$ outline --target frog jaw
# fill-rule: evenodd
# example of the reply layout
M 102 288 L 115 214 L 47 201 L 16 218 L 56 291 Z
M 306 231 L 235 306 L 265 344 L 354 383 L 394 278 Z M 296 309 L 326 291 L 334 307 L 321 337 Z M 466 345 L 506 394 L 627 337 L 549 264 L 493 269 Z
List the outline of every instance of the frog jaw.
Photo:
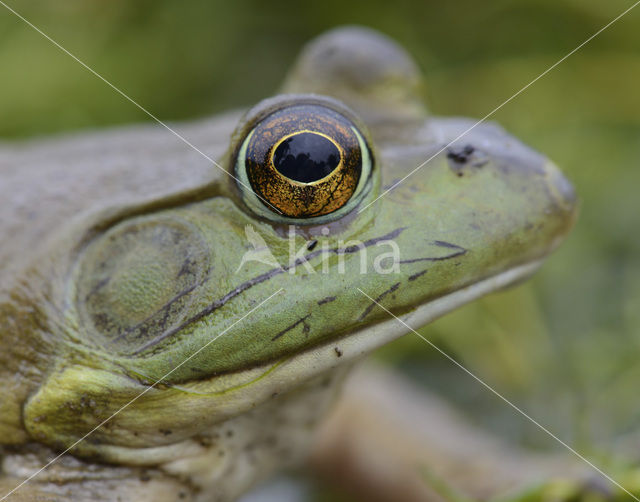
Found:
M 201 455 L 201 448 L 192 437 L 217 429 L 213 424 L 224 424 L 264 403 L 287 396 L 294 388 L 316 387 L 318 377 L 338 384 L 341 371 L 377 348 L 479 297 L 525 279 L 535 272 L 545 260 L 536 260 L 508 270 L 437 299 L 397 318 L 385 311 L 386 320 L 351 332 L 343 338 L 324 343 L 296 355 L 243 371 L 219 376 L 197 382 L 155 388 L 145 397 L 148 387 L 108 372 L 97 371 L 74 365 L 54 373 L 48 383 L 29 402 L 24 411 L 24 417 L 30 435 L 58 448 L 77 442 L 79 431 L 99 426 L 101 418 L 85 413 L 81 408 L 91 401 L 98 407 L 108 404 L 115 411 L 108 432 L 95 430 L 93 440 L 74 444 L 72 453 L 112 463 L 146 466 L 162 465 L 183 458 Z M 177 415 L 172 411 L 177 401 L 184 413 Z M 323 403 L 332 396 L 321 393 L 317 395 Z M 80 407 L 67 407 L 69 403 L 81 403 Z M 104 388 L 117 390 L 105 395 Z M 127 406 L 132 399 L 137 401 L 135 406 Z M 169 436 L 161 431 L 177 431 Z M 372 299 L 363 291 L 359 291 L 365 298 Z

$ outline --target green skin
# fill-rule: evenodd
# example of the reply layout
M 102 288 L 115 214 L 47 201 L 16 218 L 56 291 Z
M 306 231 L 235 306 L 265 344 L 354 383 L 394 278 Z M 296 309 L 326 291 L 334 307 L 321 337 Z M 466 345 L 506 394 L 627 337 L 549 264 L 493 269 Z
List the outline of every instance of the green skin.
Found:
M 362 212 L 357 209 L 328 225 L 301 225 L 296 228 L 295 251 L 311 239 L 318 240 L 317 249 L 336 249 L 350 239 L 366 243 L 364 250 L 330 258 L 310 257 L 309 264 L 281 273 L 269 265 L 248 261 L 236 272 L 248 244 L 244 226 L 251 225 L 281 264 L 290 262 L 287 226 L 258 216 L 243 205 L 235 180 L 161 128 L 139 127 L 0 149 L 1 182 L 0 317 L 0 443 L 5 445 L 3 493 L 58 452 L 74 444 L 70 454 L 16 492 L 10 500 L 126 499 L 145 500 L 229 500 L 279 465 L 296 461 L 350 363 L 408 331 L 360 292 L 358 288 L 416 327 L 481 295 L 528 277 L 567 234 L 575 218 L 575 197 L 570 184 L 550 161 L 491 124 L 482 124 Z M 410 58 L 394 42 L 368 30 L 349 28 L 332 31 L 308 45 L 285 82 L 283 92 L 325 94 L 354 110 L 375 158 L 374 184 L 360 205 L 360 210 L 473 124 L 472 120 L 431 118 L 422 103 L 423 79 Z M 178 128 L 178 132 L 233 173 L 232 155 L 253 117 L 235 112 Z M 196 287 L 148 329 L 114 337 L 92 316 L 99 308 L 104 315 L 141 321 L 151 316 L 183 289 L 174 285 L 185 254 L 195 258 L 185 280 Z M 372 264 L 391 249 L 375 242 L 393 236 L 402 260 L 396 273 L 375 274 Z M 131 252 L 107 265 L 110 282 L 107 305 L 88 301 L 100 279 L 100 264 L 123 248 Z M 81 442 L 73 444 L 159 379 L 163 380 Z M 151 239 L 154 229 L 173 229 L 178 245 Z M 221 336 L 180 367 L 173 369 L 222 332 Z M 275 296 L 237 323 L 241 317 L 278 290 Z M 469 156 L 462 150 L 469 144 L 475 149 Z M 363 259 L 368 273 L 360 273 Z

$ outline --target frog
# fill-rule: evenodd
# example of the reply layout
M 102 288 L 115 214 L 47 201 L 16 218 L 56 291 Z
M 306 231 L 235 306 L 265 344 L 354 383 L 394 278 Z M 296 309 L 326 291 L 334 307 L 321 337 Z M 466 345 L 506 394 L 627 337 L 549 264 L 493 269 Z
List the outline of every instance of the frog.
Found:
M 188 123 L 132 126 L 1 145 L 0 296 L 0 432 L 1 459 L 0 496 L 16 501 L 105 500 L 234 501 L 259 481 L 305 457 L 314 431 L 337 398 L 350 369 L 375 349 L 479 297 L 528 279 L 563 240 L 576 220 L 577 199 L 572 185 L 551 160 L 514 138 L 496 124 L 455 117 L 433 117 L 425 103 L 425 79 L 413 58 L 391 38 L 368 28 L 347 25 L 321 35 L 305 45 L 277 94 L 251 107 Z

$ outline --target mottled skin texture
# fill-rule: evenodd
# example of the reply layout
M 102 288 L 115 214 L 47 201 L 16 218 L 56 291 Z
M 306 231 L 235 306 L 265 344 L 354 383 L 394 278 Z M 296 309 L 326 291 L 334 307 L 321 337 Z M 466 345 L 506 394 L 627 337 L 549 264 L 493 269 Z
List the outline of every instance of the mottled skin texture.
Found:
M 493 125 L 481 125 L 362 213 L 355 211 L 330 224 L 328 237 L 313 227 L 299 227 L 295 251 L 309 239 L 316 239 L 318 249 L 338 250 L 341 241 L 360 240 L 366 248 L 345 253 L 343 274 L 334 250 L 325 274 L 318 254 L 307 253 L 317 274 L 301 266 L 285 272 L 252 261 L 235 270 L 248 246 L 244 227 L 251 224 L 282 264 L 288 262 L 286 227 L 266 221 L 245 208 L 230 177 L 162 128 L 143 126 L 0 148 L 0 199 L 0 444 L 4 445 L 2 492 L 7 491 L 57 452 L 69 446 L 222 331 L 224 335 L 72 449 L 71 454 L 15 493 L 10 500 L 230 500 L 273 469 L 297 460 L 350 362 L 407 331 L 359 292 L 358 287 L 396 313 L 424 323 L 476 297 L 529 275 L 569 230 L 574 216 L 573 190 L 554 165 Z M 375 183 L 360 207 L 418 166 L 473 123 L 467 120 L 430 118 L 421 100 L 422 79 L 412 60 L 390 40 L 364 29 L 341 29 L 323 36 L 306 48 L 284 85 L 285 92 L 325 94 L 352 108 L 369 129 L 376 164 Z M 251 116 L 234 113 L 175 128 L 229 171 L 240 132 L 250 126 Z M 381 238 L 393 238 L 401 250 L 399 273 L 373 274 L 374 259 L 389 250 L 376 245 Z M 171 287 L 186 253 L 192 258 L 187 275 L 195 281 L 177 308 L 161 309 L 177 292 Z M 100 269 L 110 271 L 109 307 L 90 303 Z M 118 336 L 104 318 L 151 320 Z M 236 325 L 238 318 L 282 287 L 276 296 Z M 122 249 L 126 258 L 104 266 L 110 254 Z M 167 229 L 176 229 L 175 245 L 166 243 Z M 370 273 L 359 273 L 363 262 Z

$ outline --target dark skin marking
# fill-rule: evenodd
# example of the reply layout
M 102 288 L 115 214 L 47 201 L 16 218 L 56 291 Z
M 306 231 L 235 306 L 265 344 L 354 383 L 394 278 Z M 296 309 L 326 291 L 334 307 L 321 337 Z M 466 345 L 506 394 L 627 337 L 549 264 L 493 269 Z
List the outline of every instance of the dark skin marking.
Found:
M 253 278 L 243 283 L 229 292 L 221 298 L 213 302 L 207 307 L 179 325 L 169 330 L 153 340 L 145 344 L 133 353 L 134 355 L 139 353 L 158 343 L 162 340 L 171 336 L 183 329 L 188 325 L 205 317 L 224 305 L 231 299 L 254 286 L 270 279 L 285 272 L 288 268 L 275 268 L 267 272 Z
M 464 173 L 461 168 L 470 163 L 474 168 L 480 168 L 489 162 L 488 156 L 483 152 L 470 145 L 466 145 L 462 147 L 452 147 L 447 150 L 447 158 L 453 162 L 452 169 L 456 174 L 457 176 L 462 177 Z
M 400 285 L 399 281 L 382 293 L 367 307 L 363 313 L 358 319 L 358 321 L 362 321 L 377 305 L 385 296 L 396 291 Z
M 140 322 L 124 331 L 111 341 L 111 343 L 115 343 L 119 341 L 123 338 L 139 329 L 142 329 L 143 325 L 151 321 L 161 312 L 165 312 L 163 324 L 166 324 L 167 319 L 170 307 L 176 302 L 206 282 L 209 274 L 207 272 L 206 278 L 182 290 L 155 312 Z
M 457 251 L 453 253 L 443 256 L 439 257 L 428 257 L 418 258 L 403 260 L 399 261 L 400 264 L 407 264 L 426 261 L 431 262 L 441 261 L 451 259 L 456 257 L 461 256 L 467 253 L 466 249 L 460 246 L 442 241 L 434 241 L 434 245 L 435 244 L 441 247 L 445 247 L 451 249 L 456 249 Z
M 438 246 L 453 249 L 464 249 L 459 246 L 455 244 L 449 243 L 445 241 L 436 240 L 432 242 Z
M 447 153 L 447 157 L 457 163 L 461 163 L 462 164 L 466 163 L 473 154 L 476 149 L 471 145 L 466 145 L 463 147 L 452 147 L 448 149 Z
M 201 437 L 200 437 L 198 441 L 200 445 L 206 448 L 207 448 L 211 447 L 213 443 L 212 438 L 205 436 Z
M 335 347 L 334 350 L 336 353 L 337 357 L 341 357 L 343 354 L 342 350 L 341 350 L 337 347 Z
M 318 241 L 314 239 L 307 244 L 307 248 L 309 251 L 313 251 L 313 250 L 316 246 L 318 243 Z
M 318 305 L 322 305 L 333 301 L 337 298 L 334 296 L 329 296 L 322 299 L 317 302 Z
M 381 237 L 373 238 L 363 242 L 363 247 L 365 248 L 373 245 L 381 241 L 394 239 L 408 227 L 401 227 Z M 361 246 L 352 246 L 345 248 L 333 248 L 328 251 L 338 254 L 347 254 L 354 253 L 360 251 Z
M 188 256 L 184 260 L 182 264 L 181 269 L 178 271 L 177 276 L 178 278 L 185 274 L 191 272 L 191 268 L 195 265 L 193 258 Z
M 289 331 L 293 329 L 300 324 L 305 322 L 310 316 L 310 314 L 307 315 L 299 319 L 295 322 L 275 335 L 272 339 L 272 341 L 275 341 Z M 303 330 L 304 332 L 304 328 L 307 328 L 307 334 L 308 332 L 308 325 L 304 323 L 304 327 Z
M 408 281 L 413 281 L 425 274 L 428 270 L 426 269 L 422 271 L 414 274 L 408 277 Z
M 166 309 L 161 321 L 160 322 L 160 326 L 163 328 L 161 329 L 166 329 L 166 326 L 169 320 L 170 310 L 171 309 L 167 308 Z
M 85 298 L 85 302 L 86 302 L 110 281 L 110 277 L 106 277 L 97 283 L 88 293 Z

